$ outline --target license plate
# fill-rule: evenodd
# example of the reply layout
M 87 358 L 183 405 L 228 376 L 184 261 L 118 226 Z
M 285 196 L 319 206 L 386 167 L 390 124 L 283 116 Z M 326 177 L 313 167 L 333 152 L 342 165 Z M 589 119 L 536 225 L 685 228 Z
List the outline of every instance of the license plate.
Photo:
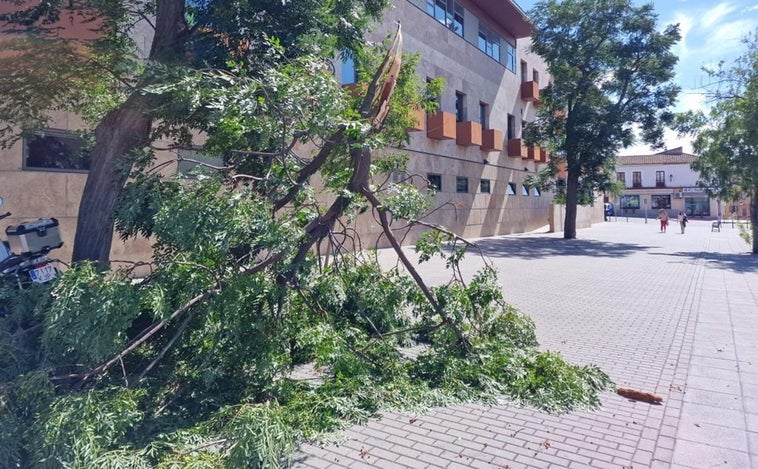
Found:
M 48 264 L 39 268 L 34 269 L 29 271 L 29 274 L 33 282 L 40 283 L 44 283 L 53 280 L 56 276 L 56 271 L 53 266 Z

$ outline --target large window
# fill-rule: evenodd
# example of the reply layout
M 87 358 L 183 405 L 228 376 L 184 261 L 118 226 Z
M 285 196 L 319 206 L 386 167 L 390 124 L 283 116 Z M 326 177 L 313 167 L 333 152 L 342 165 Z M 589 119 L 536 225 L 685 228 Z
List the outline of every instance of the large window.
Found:
M 71 171 L 86 171 L 90 169 L 90 155 L 81 139 L 71 132 L 60 130 L 48 129 L 36 132 L 24 138 L 24 169 L 31 169 Z
M 456 91 L 455 96 L 456 120 L 458 122 L 462 122 L 466 120 L 465 105 L 465 94 Z
M 620 199 L 621 209 L 640 209 L 640 199 L 639 195 L 630 195 L 628 196 L 621 196 Z
M 658 209 L 662 208 L 667 209 L 671 209 L 671 195 L 651 195 L 651 208 Z
M 479 32 L 478 45 L 479 49 L 492 58 L 500 62 L 500 38 L 492 31 L 484 25 L 480 23 L 479 26 Z
M 633 173 L 633 187 L 636 188 L 640 188 L 642 187 L 642 183 L 641 172 L 635 171 Z
M 199 168 L 205 168 L 209 170 L 215 170 L 212 168 L 219 168 L 224 166 L 223 158 L 204 155 L 198 150 L 194 149 L 178 149 L 178 157 L 177 172 L 184 174 L 191 175 L 201 169 Z
M 508 70 L 516 74 L 516 51 L 515 46 L 505 41 L 505 48 L 506 54 L 505 65 Z
M 664 187 L 666 186 L 665 181 L 665 172 L 663 171 L 656 171 L 656 187 Z
M 488 129 L 488 118 L 489 110 L 488 112 L 489 105 L 480 101 L 479 106 L 479 117 L 482 128 L 484 130 Z
M 463 7 L 453 0 L 427 0 L 427 13 L 458 35 L 463 37 L 464 19 L 464 12 Z

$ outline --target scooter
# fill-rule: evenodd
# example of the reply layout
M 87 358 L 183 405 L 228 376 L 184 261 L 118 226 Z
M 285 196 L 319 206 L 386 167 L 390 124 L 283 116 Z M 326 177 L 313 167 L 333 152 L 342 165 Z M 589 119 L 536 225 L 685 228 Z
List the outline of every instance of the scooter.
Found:
M 35 283 L 46 283 L 52 281 L 58 275 L 58 270 L 52 265 L 54 261 L 48 257 L 49 252 L 62 246 L 57 219 L 49 218 L 23 223 L 16 226 L 8 226 L 5 230 L 8 240 L 0 242 L 0 281 L 8 281 L 14 284 L 17 288 L 24 289 Z M 0 214 L 0 220 L 9 217 L 11 212 Z M 2 205 L 2 198 L 0 198 L 0 205 Z

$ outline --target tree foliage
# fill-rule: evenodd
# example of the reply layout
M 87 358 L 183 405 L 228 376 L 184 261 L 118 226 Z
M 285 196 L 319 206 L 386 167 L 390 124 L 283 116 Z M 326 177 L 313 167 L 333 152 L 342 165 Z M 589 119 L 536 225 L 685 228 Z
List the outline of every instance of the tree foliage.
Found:
M 692 166 L 700 175 L 699 185 L 707 190 L 710 195 L 726 201 L 737 200 L 743 197 L 749 198 L 752 230 L 752 254 L 758 254 L 758 166 L 758 30 L 745 39 L 746 51 L 731 67 L 722 67 L 708 71 L 714 80 L 708 91 L 714 103 L 707 115 L 701 112 L 687 116 L 685 120 L 688 128 L 696 132 L 693 148 L 699 156 Z
M 162 80 L 142 83 L 140 98 L 149 101 L 154 132 L 181 142 L 197 130 L 206 137 L 201 152 L 222 159 L 221 167 L 201 163 L 187 174 L 164 175 L 155 164 L 153 151 L 132 151 L 129 156 L 130 179 L 116 199 L 115 220 L 122 237 L 150 236 L 155 245 L 153 261 L 114 271 L 86 261 L 72 266 L 52 285 L 21 291 L 0 286 L 0 304 L 10 305 L 0 327 L 0 421 L 0 464 L 13 467 L 279 467 L 287 464 L 298 444 L 376 416 L 382 409 L 415 409 L 468 401 L 494 402 L 500 395 L 553 412 L 598 406 L 598 393 L 613 384 L 597 367 L 569 365 L 556 354 L 539 350 L 532 321 L 506 303 L 490 263 L 471 279 L 463 278 L 459 265 L 473 245 L 440 228 L 426 231 L 415 246 L 423 261 L 440 256 L 450 273 L 450 282 L 430 287 L 399 245 L 410 229 L 429 228 L 423 221 L 430 203 L 422 179 L 412 174 L 404 183 L 393 183 L 387 174 L 404 169 L 405 156 L 380 150 L 405 143 L 411 122 L 408 111 L 440 85 L 426 87 L 414 72 L 417 57 L 403 55 L 400 32 L 374 53 L 370 48 L 355 49 L 360 79 L 354 91 L 338 86 L 322 54 L 288 56 L 276 40 L 256 45 L 268 59 L 251 67 L 244 58 L 206 69 L 150 66 Z M 375 217 L 399 262 L 393 269 L 382 268 L 378 258 L 344 222 L 363 212 Z
M 671 83 L 677 58 L 669 50 L 680 38 L 677 26 L 669 26 L 658 32 L 652 4 L 635 7 L 627 0 L 572 0 L 559 2 L 551 0 L 538 3 L 529 14 L 535 25 L 531 48 L 547 62 L 553 81 L 541 94 L 537 120 L 527 125 L 525 131 L 527 142 L 540 144 L 552 152 L 553 157 L 541 178 L 543 186 L 552 184 L 560 166 L 565 164 L 568 173 L 565 188 L 566 216 L 564 230 L 564 238 L 576 238 L 576 206 L 592 200 L 591 194 L 610 186 L 613 181 L 613 161 L 619 149 L 631 145 L 634 139 L 633 124 L 639 124 L 644 141 L 660 142 L 664 125 L 671 123 L 673 116 L 668 110 L 678 95 L 678 88 Z

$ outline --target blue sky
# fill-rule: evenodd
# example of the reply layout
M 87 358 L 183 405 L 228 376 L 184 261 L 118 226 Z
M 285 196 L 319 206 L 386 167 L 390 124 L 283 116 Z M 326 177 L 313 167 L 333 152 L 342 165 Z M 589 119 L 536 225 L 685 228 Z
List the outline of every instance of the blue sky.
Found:
M 660 30 L 665 25 L 679 23 L 682 39 L 673 51 L 679 56 L 679 62 L 676 68 L 676 81 L 682 89 L 676 109 L 678 111 L 703 109 L 706 104 L 701 88 L 709 79 L 701 69 L 705 66 L 718 64 L 723 59 L 727 64 L 746 51 L 741 39 L 758 27 L 758 0 L 653 0 L 659 19 Z M 666 148 L 684 146 L 685 151 L 691 151 L 689 140 L 679 138 L 672 132 L 667 135 Z M 658 151 L 643 145 L 637 145 L 624 150 L 621 154 L 643 154 Z M 526 12 L 535 4 L 537 0 L 515 0 Z M 643 1 L 635 0 L 635 4 L 642 5 Z

